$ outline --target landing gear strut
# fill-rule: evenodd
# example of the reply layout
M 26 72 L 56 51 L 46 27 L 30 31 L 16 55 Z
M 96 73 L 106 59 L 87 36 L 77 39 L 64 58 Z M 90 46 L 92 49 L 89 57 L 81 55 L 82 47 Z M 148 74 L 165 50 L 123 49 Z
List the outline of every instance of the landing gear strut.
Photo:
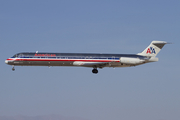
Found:
M 92 71 L 92 73 L 97 74 L 98 72 L 98 71 L 95 67 Z
M 13 65 L 12 71 L 15 71 L 15 69 Z

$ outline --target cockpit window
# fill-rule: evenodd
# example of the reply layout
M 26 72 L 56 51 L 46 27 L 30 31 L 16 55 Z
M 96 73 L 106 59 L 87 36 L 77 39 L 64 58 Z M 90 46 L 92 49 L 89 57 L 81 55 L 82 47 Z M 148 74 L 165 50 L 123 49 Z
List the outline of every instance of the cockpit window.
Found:
M 17 58 L 17 54 L 16 54 L 11 58 Z
M 23 54 L 19 54 L 18 57 L 18 58 L 22 58 L 24 55 Z
M 16 54 L 11 58 L 21 58 L 25 55 L 22 54 Z

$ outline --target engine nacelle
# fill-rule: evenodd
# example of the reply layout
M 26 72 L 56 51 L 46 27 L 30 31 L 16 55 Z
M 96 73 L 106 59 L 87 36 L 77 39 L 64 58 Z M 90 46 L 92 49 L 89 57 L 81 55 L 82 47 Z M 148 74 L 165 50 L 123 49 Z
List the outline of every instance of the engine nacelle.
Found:
M 121 63 L 125 64 L 129 64 L 133 65 L 140 64 L 146 61 L 138 58 L 131 58 L 125 57 L 121 57 L 120 60 Z

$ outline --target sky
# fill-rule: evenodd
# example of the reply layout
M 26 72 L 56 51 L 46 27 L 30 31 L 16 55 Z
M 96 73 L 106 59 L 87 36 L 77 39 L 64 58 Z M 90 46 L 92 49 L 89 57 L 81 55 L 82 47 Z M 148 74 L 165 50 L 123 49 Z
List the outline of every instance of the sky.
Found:
M 179 71 L 180 65 L 179 61 L 180 57 L 180 39 L 180 1 L 178 0 L 119 0 L 66 0 L 15 0 L 0 0 L 0 71 L 0 116 L 11 116 L 22 115 L 27 116 L 50 115 L 55 114 L 70 117 L 78 117 L 90 120 L 147 120 L 179 120 L 180 116 L 180 78 Z M 14 73 L 11 66 L 7 65 L 4 61 L 15 54 L 21 52 L 33 52 L 37 51 L 42 52 L 79 53 L 106 53 L 135 54 L 143 51 L 153 40 L 167 41 L 174 44 L 165 45 L 158 55 L 159 61 L 139 66 L 126 68 L 106 68 L 100 69 L 98 74 L 92 74 L 92 68 L 74 67 L 49 67 L 16 66 Z

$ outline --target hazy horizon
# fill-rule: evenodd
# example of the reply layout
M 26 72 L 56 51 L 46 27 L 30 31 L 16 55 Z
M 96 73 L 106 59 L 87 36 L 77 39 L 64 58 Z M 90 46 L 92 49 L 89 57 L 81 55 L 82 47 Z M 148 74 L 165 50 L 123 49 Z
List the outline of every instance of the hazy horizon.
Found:
M 0 120 L 89 120 L 87 119 L 86 119 L 78 117 L 67 117 L 59 115 L 51 114 L 53 115 L 45 115 L 31 116 L 18 115 L 12 116 L 0 116 Z

